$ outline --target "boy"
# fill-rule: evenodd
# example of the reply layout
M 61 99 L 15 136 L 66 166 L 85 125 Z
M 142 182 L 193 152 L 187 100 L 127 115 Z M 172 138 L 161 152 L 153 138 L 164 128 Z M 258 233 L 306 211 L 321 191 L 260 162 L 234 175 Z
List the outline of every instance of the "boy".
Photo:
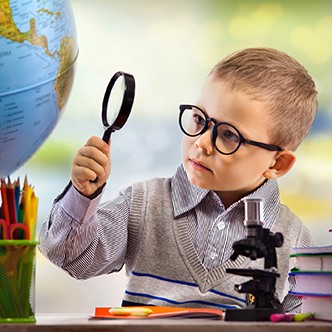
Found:
M 310 246 L 311 240 L 308 230 L 288 208 L 280 203 L 278 185 L 276 179 L 290 171 L 295 161 L 295 150 L 308 133 L 315 117 L 317 105 L 317 94 L 313 80 L 299 63 L 284 53 L 274 49 L 262 48 L 249 48 L 233 54 L 223 60 L 212 69 L 195 105 L 180 105 L 179 125 L 184 134 L 182 145 L 183 162 L 172 178 L 151 180 L 135 184 L 124 190 L 112 201 L 99 205 L 103 189 L 111 170 L 110 146 L 97 137 L 91 137 L 74 158 L 69 186 L 55 201 L 48 221 L 43 224 L 40 237 L 42 253 L 74 277 L 82 279 L 118 271 L 125 265 L 129 278 L 122 305 L 210 306 L 224 308 L 236 306 L 245 306 L 245 295 L 234 292 L 234 286 L 249 279 L 225 273 L 227 268 L 262 267 L 263 260 L 252 261 L 240 255 L 235 261 L 230 260 L 233 242 L 245 238 L 243 197 L 264 198 L 264 227 L 284 234 L 284 246 L 277 249 L 278 259 L 278 272 L 282 275 L 277 281 L 277 294 L 286 311 L 299 311 L 300 301 L 287 293 L 293 284 L 288 278 L 288 272 L 294 265 L 294 261 L 289 259 L 289 247 Z M 97 176 L 98 183 L 92 182 Z

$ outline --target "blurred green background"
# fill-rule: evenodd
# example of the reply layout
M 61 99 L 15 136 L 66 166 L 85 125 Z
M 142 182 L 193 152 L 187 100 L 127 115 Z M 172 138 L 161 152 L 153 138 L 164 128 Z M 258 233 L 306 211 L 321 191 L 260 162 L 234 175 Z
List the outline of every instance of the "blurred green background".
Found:
M 120 189 L 134 181 L 152 177 L 172 175 L 180 160 L 180 148 L 181 134 L 177 126 L 178 104 L 183 103 L 194 103 L 209 71 L 214 64 L 229 53 L 246 47 L 265 46 L 278 48 L 293 56 L 306 67 L 316 82 L 319 93 L 319 114 L 310 135 L 298 151 L 298 160 L 292 171 L 280 181 L 283 202 L 299 215 L 312 232 L 316 243 L 322 245 L 331 244 L 332 234 L 327 232 L 332 226 L 332 174 L 331 170 L 332 154 L 332 43 L 331 39 L 332 23 L 332 0 L 252 1 L 200 0 L 167 1 L 145 0 L 72 0 L 76 20 L 80 53 L 73 90 L 63 118 L 49 139 L 35 155 L 16 173 L 22 177 L 26 172 L 40 199 L 38 228 L 47 217 L 52 201 L 68 182 L 72 159 L 77 150 L 92 135 L 102 135 L 100 115 L 102 98 L 108 81 L 115 71 L 121 70 L 134 74 L 136 81 L 136 97 L 132 114 L 124 129 L 113 136 L 112 159 L 113 167 L 110 181 L 104 199 L 114 197 Z M 52 311 L 91 312 L 96 305 L 119 305 L 125 283 L 124 272 L 117 275 L 99 277 L 88 281 L 74 281 L 39 255 L 37 263 L 37 311 Z

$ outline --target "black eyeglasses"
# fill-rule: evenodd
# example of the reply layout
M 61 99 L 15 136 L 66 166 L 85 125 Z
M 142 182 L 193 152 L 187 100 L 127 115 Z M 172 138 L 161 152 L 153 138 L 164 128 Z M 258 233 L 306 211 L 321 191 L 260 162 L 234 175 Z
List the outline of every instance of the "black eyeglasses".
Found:
M 198 107 L 193 105 L 180 105 L 179 124 L 183 133 L 191 137 L 195 137 L 204 133 L 208 128 L 209 122 L 213 122 L 214 124 L 212 131 L 212 142 L 215 149 L 221 154 L 228 155 L 235 153 L 242 144 L 249 144 L 272 151 L 283 151 L 283 148 L 277 146 L 246 139 L 242 135 L 237 128 L 230 124 L 223 122 L 218 122 L 214 119 L 207 116 L 205 112 Z

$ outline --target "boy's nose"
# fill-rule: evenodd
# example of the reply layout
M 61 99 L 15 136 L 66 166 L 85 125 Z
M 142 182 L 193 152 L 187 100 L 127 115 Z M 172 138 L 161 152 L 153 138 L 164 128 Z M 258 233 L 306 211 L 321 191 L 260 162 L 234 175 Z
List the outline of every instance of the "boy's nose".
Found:
M 211 134 L 211 130 L 210 128 L 196 138 L 196 140 L 195 144 L 196 148 L 204 150 L 207 155 L 211 155 L 213 153 L 214 149 L 212 143 Z

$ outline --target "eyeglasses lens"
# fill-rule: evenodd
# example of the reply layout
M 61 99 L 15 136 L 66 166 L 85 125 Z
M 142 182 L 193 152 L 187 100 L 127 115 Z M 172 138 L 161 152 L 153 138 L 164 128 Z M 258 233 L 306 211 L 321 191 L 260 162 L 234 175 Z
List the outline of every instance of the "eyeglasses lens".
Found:
M 240 144 L 240 138 L 239 134 L 235 128 L 230 125 L 226 124 L 217 124 L 219 125 L 215 126 L 214 130 L 217 130 L 217 135 L 215 143 L 217 150 L 218 150 L 223 153 L 228 154 L 234 153 L 233 152 L 237 149 Z
M 191 108 L 186 108 L 183 112 L 181 118 L 181 123 L 182 129 L 185 133 L 186 134 L 190 136 L 194 136 L 198 135 L 204 130 L 206 123 L 206 118 L 204 114 L 198 109 L 193 107 Z

